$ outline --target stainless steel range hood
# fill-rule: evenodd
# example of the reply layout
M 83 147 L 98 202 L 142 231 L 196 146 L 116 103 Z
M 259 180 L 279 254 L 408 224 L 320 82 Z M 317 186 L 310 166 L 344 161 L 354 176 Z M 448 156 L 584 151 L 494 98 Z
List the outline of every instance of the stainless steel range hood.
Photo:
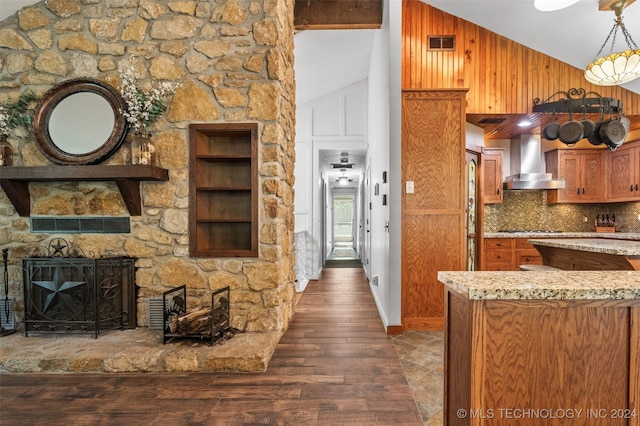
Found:
M 505 180 L 503 184 L 503 189 L 508 190 L 532 190 L 565 189 L 565 183 L 564 179 L 558 178 L 553 179 L 551 173 L 546 173 L 543 160 L 542 161 L 543 154 L 541 146 L 541 140 L 539 135 L 522 135 L 511 139 L 510 148 L 510 155 L 511 173 Z

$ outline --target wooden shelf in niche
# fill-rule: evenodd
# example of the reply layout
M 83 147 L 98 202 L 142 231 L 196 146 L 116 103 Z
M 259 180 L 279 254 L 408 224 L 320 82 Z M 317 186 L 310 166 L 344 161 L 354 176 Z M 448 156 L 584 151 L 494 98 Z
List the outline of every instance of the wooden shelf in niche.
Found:
M 253 123 L 190 124 L 190 225 L 190 255 L 196 257 L 258 257 L 258 214 L 257 157 L 258 123 Z

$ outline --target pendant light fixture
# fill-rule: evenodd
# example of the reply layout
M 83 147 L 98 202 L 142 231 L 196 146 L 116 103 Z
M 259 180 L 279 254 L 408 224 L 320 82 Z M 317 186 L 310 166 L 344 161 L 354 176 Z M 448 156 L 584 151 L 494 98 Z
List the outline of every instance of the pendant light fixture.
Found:
M 593 84 L 605 86 L 617 85 L 626 83 L 640 77 L 640 50 L 627 30 L 622 20 L 622 11 L 625 5 L 626 1 L 620 1 L 610 7 L 615 13 L 616 17 L 612 28 L 604 43 L 597 54 L 595 60 L 589 64 L 585 71 L 585 76 L 586 80 Z M 618 30 L 621 30 L 628 48 L 622 52 L 614 53 L 613 51 Z M 604 56 L 600 56 L 612 36 L 613 36 L 609 54 Z

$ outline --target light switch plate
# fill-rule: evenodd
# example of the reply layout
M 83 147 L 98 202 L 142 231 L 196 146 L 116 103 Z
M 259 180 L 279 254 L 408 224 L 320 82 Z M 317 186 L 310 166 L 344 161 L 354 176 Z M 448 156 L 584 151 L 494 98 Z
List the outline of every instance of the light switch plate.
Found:
M 409 194 L 414 193 L 415 188 L 414 187 L 414 181 L 406 181 L 406 193 Z

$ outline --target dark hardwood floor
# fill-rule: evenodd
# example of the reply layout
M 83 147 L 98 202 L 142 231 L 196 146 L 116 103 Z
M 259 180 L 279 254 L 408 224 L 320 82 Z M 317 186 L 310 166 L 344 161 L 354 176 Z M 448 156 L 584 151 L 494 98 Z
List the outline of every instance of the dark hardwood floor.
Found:
M 265 373 L 257 374 L 190 373 L 143 374 L 0 374 L 0 424 L 5 425 L 240 425 L 423 425 L 391 340 L 385 333 L 362 269 L 325 269 L 320 280 L 310 282 L 298 305 L 295 317 L 279 344 Z

